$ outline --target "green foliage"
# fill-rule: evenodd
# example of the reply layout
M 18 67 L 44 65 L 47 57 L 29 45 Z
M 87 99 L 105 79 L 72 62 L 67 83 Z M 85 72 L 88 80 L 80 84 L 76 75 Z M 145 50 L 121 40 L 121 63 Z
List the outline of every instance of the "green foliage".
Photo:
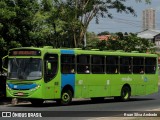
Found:
M 99 33 L 98 36 L 105 35 L 110 35 L 109 31 L 106 31 Z
M 97 43 L 98 45 L 99 40 L 96 34 L 92 32 L 92 33 L 87 32 L 87 48 L 85 49 L 97 48 Z
M 156 51 L 153 48 L 154 44 L 150 41 L 146 39 L 137 37 L 138 36 L 131 34 L 133 35 L 123 36 L 120 34 L 116 34 L 118 35 L 117 37 L 115 36 L 111 37 L 108 41 L 103 40 L 98 42 L 97 47 L 102 50 L 122 50 L 127 52 L 136 51 L 143 52 L 143 53 L 147 52 L 151 52 L 153 53 Z
M 8 49 L 15 47 L 26 46 L 38 46 L 51 45 L 55 47 L 79 47 L 83 46 L 84 42 L 83 40 L 85 35 L 86 35 L 88 26 L 91 20 L 95 17 L 98 24 L 100 17 L 108 17 L 112 18 L 113 17 L 109 10 L 114 9 L 121 13 L 122 12 L 129 13 L 135 15 L 133 8 L 129 6 L 125 6 L 125 0 L 1 0 L 0 3 L 0 41 L 1 57 L 7 54 Z M 92 46 L 95 47 L 98 42 L 96 38 L 87 38 L 87 42 L 88 46 Z M 126 48 L 127 51 L 130 48 Z M 102 47 L 104 44 L 102 42 Z

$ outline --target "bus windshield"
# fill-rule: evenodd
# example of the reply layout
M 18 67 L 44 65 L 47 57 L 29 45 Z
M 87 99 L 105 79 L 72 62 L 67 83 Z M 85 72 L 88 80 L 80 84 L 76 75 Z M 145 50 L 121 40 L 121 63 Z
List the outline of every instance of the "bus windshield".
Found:
M 8 79 L 24 80 L 33 80 L 40 79 L 42 76 L 42 60 L 38 58 L 11 58 L 10 60 L 9 58 L 8 67 Z

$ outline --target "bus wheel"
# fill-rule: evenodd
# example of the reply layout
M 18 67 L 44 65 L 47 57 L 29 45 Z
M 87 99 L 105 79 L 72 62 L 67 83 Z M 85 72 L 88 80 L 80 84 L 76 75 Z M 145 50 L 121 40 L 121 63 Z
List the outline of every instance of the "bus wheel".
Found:
M 130 88 L 126 86 L 124 86 L 121 91 L 121 100 L 124 101 L 128 101 L 130 99 L 131 93 Z
M 33 104 L 31 105 L 37 106 L 41 106 L 43 104 L 44 100 L 40 99 L 33 99 L 29 101 Z
M 129 87 L 125 86 L 124 86 L 121 91 L 121 96 L 118 96 L 114 97 L 114 100 L 119 101 L 123 101 L 124 102 L 129 100 L 131 95 L 131 92 Z
M 61 99 L 57 101 L 58 104 L 63 105 L 67 105 L 71 103 L 72 99 L 72 92 L 69 90 L 65 90 L 62 92 Z

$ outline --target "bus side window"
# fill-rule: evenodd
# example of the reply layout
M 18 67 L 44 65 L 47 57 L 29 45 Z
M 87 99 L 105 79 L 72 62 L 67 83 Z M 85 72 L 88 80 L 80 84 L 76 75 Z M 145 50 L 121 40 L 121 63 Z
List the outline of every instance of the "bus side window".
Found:
M 51 80 L 56 76 L 58 69 L 58 55 L 56 54 L 46 54 L 44 59 L 45 63 L 45 82 L 49 82 Z
M 147 58 L 146 56 L 145 61 L 145 73 L 148 74 L 155 74 L 156 72 L 156 58 Z
M 75 73 L 75 55 L 67 54 L 62 54 L 61 57 L 61 72 L 64 74 L 71 74 Z
M 118 57 L 116 56 L 106 56 L 106 73 L 111 74 L 115 74 L 119 73 L 118 59 Z
M 79 74 L 83 74 L 90 73 L 90 56 L 88 55 L 77 55 L 77 73 Z
M 145 73 L 144 64 L 144 57 L 134 57 L 133 60 L 133 73 L 136 74 L 144 74 Z
M 130 57 L 120 57 L 120 73 L 125 74 L 131 74 L 132 72 L 132 58 Z
M 106 57 L 99 55 L 92 55 L 92 62 L 91 60 L 92 66 L 92 73 L 95 74 L 100 74 L 104 73 L 104 58 Z

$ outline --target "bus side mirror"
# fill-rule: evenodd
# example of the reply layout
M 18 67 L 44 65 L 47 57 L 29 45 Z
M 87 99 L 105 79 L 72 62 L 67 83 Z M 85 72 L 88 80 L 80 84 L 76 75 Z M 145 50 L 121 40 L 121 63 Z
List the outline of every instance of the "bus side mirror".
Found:
M 51 63 L 49 62 L 47 62 L 47 68 L 50 72 L 51 68 Z
M 8 70 L 7 71 L 8 59 L 8 54 L 6 57 L 5 55 L 2 59 L 2 69 L 7 72 Z

